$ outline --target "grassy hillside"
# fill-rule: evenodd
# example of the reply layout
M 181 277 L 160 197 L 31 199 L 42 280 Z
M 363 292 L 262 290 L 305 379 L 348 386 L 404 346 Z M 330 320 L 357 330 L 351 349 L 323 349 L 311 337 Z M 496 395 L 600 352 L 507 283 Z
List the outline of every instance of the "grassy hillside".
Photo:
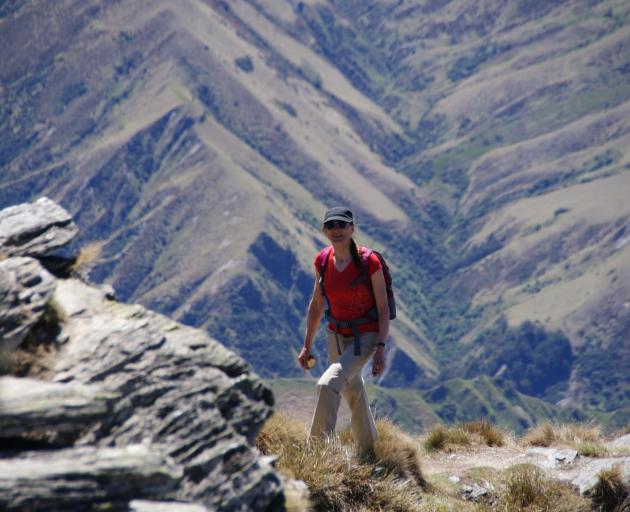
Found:
M 486 393 L 491 397 L 469 404 L 474 412 L 488 410 L 513 427 L 551 415 L 550 408 L 593 410 L 617 424 L 627 421 L 630 408 L 628 282 L 630 142 L 630 5 L 622 0 L 542 2 L 363 1 L 215 0 L 86 2 L 40 0 L 0 5 L 0 207 L 49 194 L 74 213 L 81 230 L 80 244 L 103 241 L 103 253 L 90 272 L 94 280 L 111 282 L 123 300 L 138 301 L 208 332 L 240 353 L 266 378 L 301 377 L 294 358 L 301 342 L 305 309 L 313 286 L 313 255 L 325 242 L 317 224 L 327 205 L 350 203 L 358 215 L 359 241 L 382 250 L 393 268 L 400 316 L 393 324 L 388 370 L 375 399 L 386 411 L 393 401 L 416 409 L 408 427 L 435 420 L 432 409 L 448 420 L 461 419 L 469 395 Z M 436 389 L 446 389 L 449 402 L 426 404 L 392 388 L 415 389 L 424 401 Z

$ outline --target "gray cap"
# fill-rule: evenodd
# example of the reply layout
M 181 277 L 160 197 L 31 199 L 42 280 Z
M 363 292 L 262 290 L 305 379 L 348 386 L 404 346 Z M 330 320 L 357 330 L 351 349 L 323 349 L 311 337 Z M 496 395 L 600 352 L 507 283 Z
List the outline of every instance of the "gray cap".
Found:
M 347 222 L 352 223 L 354 222 L 353 214 L 351 210 L 347 207 L 337 206 L 330 209 L 326 211 L 322 224 L 334 220 L 338 220 Z

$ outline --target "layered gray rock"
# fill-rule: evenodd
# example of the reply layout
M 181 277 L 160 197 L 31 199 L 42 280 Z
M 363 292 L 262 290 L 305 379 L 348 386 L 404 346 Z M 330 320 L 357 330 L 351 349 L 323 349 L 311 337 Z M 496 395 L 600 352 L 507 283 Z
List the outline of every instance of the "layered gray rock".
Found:
M 45 342 L 52 347 L 46 361 L 46 382 L 6 377 L 0 380 L 0 437 L 22 438 L 26 447 L 32 440 L 55 439 L 44 452 L 20 452 L 19 445 L 0 455 L 0 509 L 15 510 L 81 510 L 105 504 L 113 510 L 223 510 L 227 511 L 282 510 L 282 485 L 270 459 L 261 457 L 252 444 L 259 430 L 272 411 L 273 395 L 245 362 L 202 331 L 184 326 L 142 307 L 115 302 L 106 287 L 96 287 L 78 278 L 53 276 L 40 265 L 51 251 L 59 249 L 77 231 L 66 212 L 48 199 L 0 211 L 0 249 L 5 259 L 0 262 L 0 344 L 13 349 L 26 339 L 40 338 L 42 312 L 56 328 L 44 329 Z
M 61 335 L 71 340 L 65 344 L 53 369 L 56 381 L 99 385 L 122 395 L 109 419 L 99 422 L 79 443 L 104 445 L 122 445 L 141 442 L 158 443 L 168 447 L 168 452 L 185 470 L 178 498 L 199 500 L 208 505 L 226 510 L 251 510 L 255 505 L 264 509 L 281 487 L 272 465 L 261 459 L 251 445 L 260 427 L 270 413 L 273 400 L 270 392 L 249 369 L 245 362 L 201 331 L 184 326 L 137 305 L 125 305 L 107 299 L 104 292 L 75 279 L 58 281 L 54 299 L 65 319 Z
M 19 256 L 45 256 L 65 245 L 75 237 L 78 231 L 69 213 L 55 202 L 44 197 L 31 204 L 22 204 L 6 208 L 0 211 L 0 253 L 6 257 Z
M 156 446 L 137 445 L 115 448 L 78 447 L 60 450 L 22 453 L 17 457 L 0 459 L 0 509 L 5 511 L 44 510 L 51 512 L 74 510 L 94 510 L 98 504 L 109 504 L 109 510 L 128 510 L 128 495 L 134 495 L 140 498 L 150 498 L 167 494 L 176 488 L 182 476 L 181 469 Z
M 201 505 L 190 503 L 186 503 L 173 501 L 167 502 L 163 502 L 144 500 L 133 500 L 129 505 L 129 512 L 207 512 L 209 509 Z
M 77 384 L 61 384 L 26 378 L 17 378 L 5 376 L 0 378 L 0 438 L 41 436 L 51 431 L 58 435 L 63 433 L 64 439 L 76 437 L 95 423 L 104 419 L 110 414 L 115 400 L 119 398 L 119 394 L 103 391 L 100 387 Z
M 33 326 L 38 322 L 44 313 L 46 305 L 51 298 L 55 285 L 55 281 L 52 275 L 44 269 L 38 261 L 29 257 L 15 257 L 0 261 L 0 350 L 12 350 L 19 346 Z

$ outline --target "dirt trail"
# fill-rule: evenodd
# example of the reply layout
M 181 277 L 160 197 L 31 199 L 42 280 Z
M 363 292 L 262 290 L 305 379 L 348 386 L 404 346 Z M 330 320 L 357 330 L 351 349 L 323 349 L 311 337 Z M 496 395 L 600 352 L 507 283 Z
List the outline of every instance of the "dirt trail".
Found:
M 595 458 L 579 456 L 575 451 L 569 448 L 526 448 L 514 446 L 500 448 L 490 447 L 478 447 L 474 449 L 449 453 L 440 452 L 425 456 L 422 461 L 422 469 L 425 476 L 438 475 L 463 478 L 469 470 L 480 468 L 488 468 L 499 471 L 518 464 L 528 463 L 533 464 L 543 469 L 549 477 L 559 480 L 571 481 L 577 484 L 591 475 L 596 474 L 603 469 L 617 463 L 626 466 L 630 464 L 630 455 L 626 454 L 611 455 L 603 458 Z

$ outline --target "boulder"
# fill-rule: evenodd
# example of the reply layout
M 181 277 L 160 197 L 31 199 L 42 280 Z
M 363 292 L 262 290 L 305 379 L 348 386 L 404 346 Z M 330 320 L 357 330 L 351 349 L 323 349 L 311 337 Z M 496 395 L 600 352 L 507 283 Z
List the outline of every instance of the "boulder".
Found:
M 95 510 L 100 503 L 106 510 L 126 510 L 130 494 L 139 498 L 150 498 L 167 494 L 176 488 L 182 476 L 181 470 L 156 446 L 132 445 L 120 448 L 75 447 L 59 450 L 21 453 L 18 457 L 0 459 L 0 509 L 6 511 L 42 511 L 49 512 L 75 510 Z
M 55 280 L 52 275 L 45 270 L 37 260 L 29 257 L 16 257 L 0 261 L 0 351 L 9 351 L 18 347 L 33 327 L 41 318 L 44 314 L 46 306 L 52 297 L 55 284 Z
M 59 205 L 50 199 L 44 197 L 31 204 L 22 204 L 6 208 L 0 211 L 0 251 L 5 257 L 20 256 L 46 256 L 64 246 L 74 238 L 78 231 L 69 213 Z

